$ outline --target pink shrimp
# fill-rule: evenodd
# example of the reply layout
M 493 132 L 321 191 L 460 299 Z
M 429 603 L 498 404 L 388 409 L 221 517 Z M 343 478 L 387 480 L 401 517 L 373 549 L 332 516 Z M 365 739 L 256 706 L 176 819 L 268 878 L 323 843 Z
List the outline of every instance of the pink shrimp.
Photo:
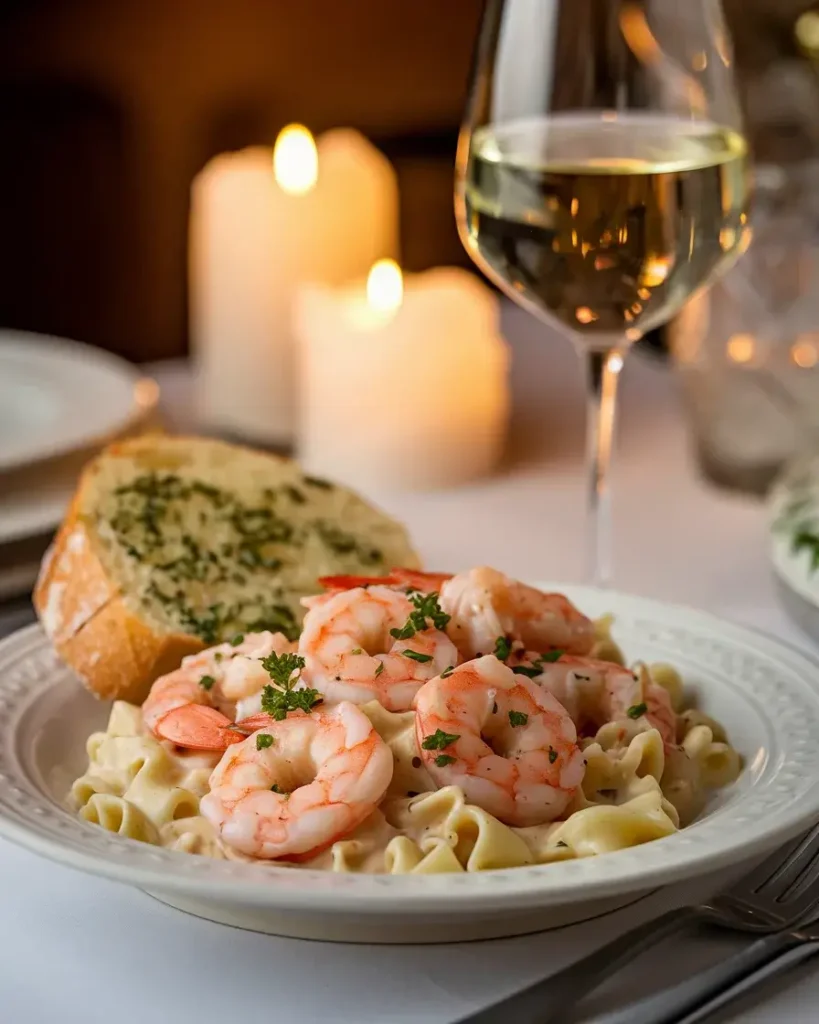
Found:
M 361 703 L 376 699 L 389 711 L 405 711 L 411 707 L 414 696 L 422 684 L 458 662 L 458 651 L 445 633 L 432 627 L 406 629 L 411 616 L 419 610 L 407 595 L 385 586 L 373 586 L 339 592 L 307 611 L 298 650 L 306 661 L 301 679 L 321 692 L 328 704 L 344 700 Z
M 564 811 L 583 780 L 585 765 L 571 717 L 550 693 L 524 676 L 516 675 L 494 656 L 489 655 L 462 665 L 449 674 L 429 681 L 419 691 L 415 700 L 417 742 L 425 767 L 439 786 L 458 785 L 469 800 L 509 825 L 526 826 L 554 820 Z
M 319 577 L 319 583 L 327 590 L 337 591 L 377 585 L 382 585 L 414 589 L 427 593 L 440 590 L 442 584 L 452 578 L 452 574 L 427 572 L 395 566 L 386 576 L 374 577 L 344 575 Z
M 618 664 L 595 659 L 563 655 L 555 662 L 540 665 L 541 673 L 535 681 L 552 693 L 567 709 L 579 728 L 589 721 L 598 727 L 611 721 L 635 720 L 644 717 L 648 723 L 660 733 L 666 748 L 674 747 L 676 736 L 676 718 L 667 690 L 651 681 L 647 671 L 641 669 L 635 672 Z
M 180 668 L 156 680 L 142 707 L 143 720 L 146 727 L 157 737 L 191 749 L 224 750 L 229 744 L 241 741 L 245 736 L 231 728 L 237 713 L 242 717 L 257 709 L 252 700 L 271 679 L 259 660 L 272 653 L 280 654 L 292 651 L 295 645 L 280 633 L 261 632 L 247 634 L 238 644 L 224 643 L 183 659 Z
M 480 567 L 458 575 L 443 584 L 440 591 L 441 608 L 452 617 L 447 631 L 465 658 L 491 653 L 498 637 L 522 643 L 525 648 L 542 652 L 555 648 L 577 654 L 587 654 L 594 642 L 594 624 L 563 595 L 543 592 L 513 580 L 496 570 L 486 567 Z
M 308 714 L 297 710 L 279 722 L 265 715 L 254 716 L 253 724 L 262 727 L 242 743 L 230 746 L 210 776 L 210 791 L 201 801 L 201 811 L 219 831 L 224 843 L 250 856 L 269 859 L 307 860 L 349 833 L 374 811 L 388 788 L 393 772 L 393 753 L 360 709 L 347 701 Z

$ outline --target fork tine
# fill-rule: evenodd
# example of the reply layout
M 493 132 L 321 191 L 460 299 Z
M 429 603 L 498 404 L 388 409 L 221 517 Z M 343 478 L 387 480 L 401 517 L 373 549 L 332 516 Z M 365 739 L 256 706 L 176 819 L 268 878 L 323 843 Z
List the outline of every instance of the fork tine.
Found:
M 819 824 L 808 833 L 798 838 L 784 849 L 777 850 L 752 872 L 742 878 L 731 893 L 740 896 L 750 892 L 758 893 L 775 887 L 780 894 L 785 892 L 794 882 L 819 850 Z
M 801 916 L 809 911 L 811 903 L 819 901 L 819 890 L 816 885 L 819 875 L 819 851 L 809 862 L 803 865 L 802 870 L 786 889 L 777 898 L 777 902 L 789 911 L 793 910 L 792 905 L 801 901 L 806 904 L 804 908 L 794 910 Z

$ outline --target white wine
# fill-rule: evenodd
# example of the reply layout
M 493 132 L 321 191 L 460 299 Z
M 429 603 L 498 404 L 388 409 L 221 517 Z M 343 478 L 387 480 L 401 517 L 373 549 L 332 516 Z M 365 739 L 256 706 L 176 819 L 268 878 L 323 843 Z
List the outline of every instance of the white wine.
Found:
M 741 252 L 751 238 L 747 218 L 749 187 L 746 143 L 739 134 L 712 124 L 667 117 L 620 113 L 521 120 L 479 129 L 472 136 L 462 181 L 459 226 L 471 256 L 503 289 L 586 335 L 589 342 L 616 334 L 634 337 L 665 321 L 707 280 Z

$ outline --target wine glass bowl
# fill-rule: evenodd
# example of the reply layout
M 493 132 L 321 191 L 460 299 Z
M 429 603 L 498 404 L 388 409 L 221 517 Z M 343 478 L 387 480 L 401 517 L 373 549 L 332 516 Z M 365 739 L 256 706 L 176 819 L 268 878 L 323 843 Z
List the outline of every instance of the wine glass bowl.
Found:
M 459 143 L 456 185 L 456 213 L 462 241 L 475 262 L 514 301 L 569 332 L 590 368 L 591 575 L 604 583 L 609 573 L 607 474 L 615 412 L 617 379 L 626 349 L 646 331 L 667 322 L 691 295 L 725 269 L 749 243 L 747 153 L 733 82 L 729 42 L 717 0 L 495 0 L 489 0 L 478 43 L 470 99 Z

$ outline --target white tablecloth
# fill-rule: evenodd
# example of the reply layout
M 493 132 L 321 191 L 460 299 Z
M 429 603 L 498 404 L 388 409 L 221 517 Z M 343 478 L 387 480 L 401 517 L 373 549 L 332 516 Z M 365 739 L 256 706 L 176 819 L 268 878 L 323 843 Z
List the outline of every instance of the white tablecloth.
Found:
M 670 904 L 703 894 L 703 883 L 656 894 L 626 910 L 592 922 L 537 936 L 485 943 L 422 947 L 361 947 L 292 941 L 233 930 L 177 913 L 137 891 L 65 869 L 0 842 L 0 1021 L 4 1024 L 43 1024 L 57 1020 L 92 1024 L 144 1024 L 145 1020 L 224 1024 L 225 1020 L 359 1024 L 444 1024 L 554 970 Z M 778 607 L 767 567 L 763 510 L 754 501 L 708 489 L 698 481 L 687 452 L 685 425 L 667 369 L 636 357 L 625 367 L 615 476 L 616 585 L 621 589 L 698 606 L 806 644 Z M 501 476 L 445 493 L 371 496 L 407 522 L 428 566 L 453 569 L 489 562 L 523 578 L 582 579 L 584 478 L 581 469 L 583 409 L 580 372 L 568 342 L 546 334 L 515 311 L 508 312 L 509 335 L 515 339 L 513 459 Z M 710 936 L 670 942 L 623 973 L 589 1004 L 587 1019 L 719 958 L 738 946 L 733 938 Z M 819 1020 L 819 972 L 807 966 L 763 1000 L 753 999 L 723 1020 L 805 1022 Z M 186 373 L 168 369 L 160 373 L 172 420 L 190 426 L 190 388 Z

